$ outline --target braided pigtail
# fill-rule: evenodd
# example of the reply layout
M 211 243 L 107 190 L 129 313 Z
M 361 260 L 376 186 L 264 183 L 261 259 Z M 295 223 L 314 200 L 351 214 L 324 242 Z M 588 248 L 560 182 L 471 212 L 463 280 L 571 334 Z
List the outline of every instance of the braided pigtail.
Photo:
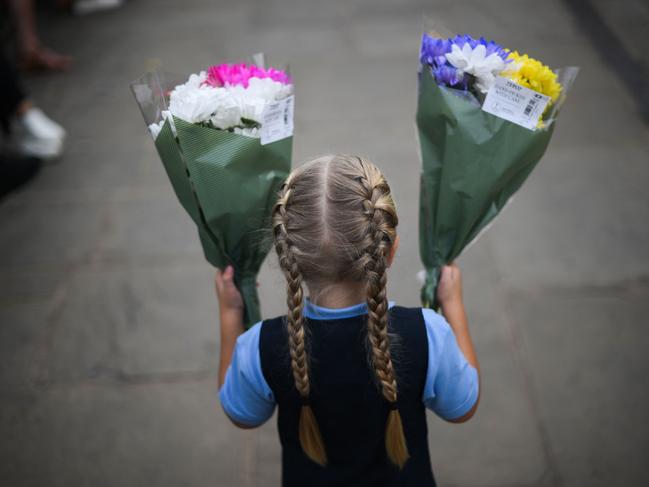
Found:
M 367 340 L 371 365 L 382 395 L 390 406 L 385 428 L 385 445 L 388 459 L 401 469 L 405 466 L 409 455 L 398 405 L 398 389 L 388 333 L 388 304 L 386 292 L 388 260 L 397 238 L 396 231 L 398 220 L 389 185 L 377 167 L 363 158 L 347 155 L 334 155 L 316 159 L 295 169 L 288 178 L 280 193 L 273 212 L 273 234 L 280 266 L 287 280 L 287 326 L 290 361 L 295 386 L 302 399 L 299 421 L 299 439 L 302 449 L 309 458 L 320 465 L 328 463 L 322 436 L 309 401 L 311 392 L 311 371 L 307 353 L 305 320 L 303 313 L 306 287 L 313 295 L 326 296 L 330 286 L 353 284 L 355 288 L 364 286 L 367 306 Z
M 287 231 L 287 219 L 286 208 L 291 195 L 290 178 L 283 187 L 273 213 L 273 226 L 275 245 L 281 267 L 287 280 L 287 304 L 288 308 L 287 321 L 288 338 L 291 363 L 295 386 L 303 400 L 301 408 L 299 422 L 299 439 L 303 450 L 310 459 L 323 466 L 327 463 L 327 458 L 323 440 L 314 414 L 309 402 L 310 388 L 308 359 L 305 345 L 306 341 L 303 312 L 304 300 L 302 275 L 295 256 L 295 252 Z
M 389 219 L 397 217 L 393 214 L 394 204 L 386 200 L 389 196 L 389 189 L 383 177 L 374 166 L 367 165 L 360 159 L 365 175 L 358 179 L 367 195 L 363 205 L 368 221 L 364 255 L 360 260 L 364 262 L 366 281 L 366 299 L 368 310 L 368 338 L 371 348 L 372 364 L 381 388 L 382 395 L 390 403 L 390 410 L 386 424 L 385 441 L 388 459 L 402 469 L 409 457 L 402 421 L 397 405 L 397 381 L 390 350 L 388 331 L 388 302 L 386 293 L 387 275 L 387 255 L 392 243 L 391 231 L 394 227 L 394 222 Z

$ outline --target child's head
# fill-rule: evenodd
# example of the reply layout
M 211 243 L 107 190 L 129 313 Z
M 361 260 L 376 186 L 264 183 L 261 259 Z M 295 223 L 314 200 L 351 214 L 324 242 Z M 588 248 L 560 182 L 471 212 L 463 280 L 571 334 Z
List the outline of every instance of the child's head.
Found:
M 378 168 L 369 161 L 357 156 L 337 155 L 321 157 L 295 169 L 288 177 L 282 189 L 273 214 L 274 241 L 281 267 L 287 279 L 288 329 L 289 345 L 295 386 L 304 400 L 300 418 L 300 440 L 305 453 L 313 460 L 322 464 L 327 463 L 324 446 L 308 400 L 310 392 L 309 363 L 306 350 L 303 311 L 304 299 L 303 282 L 313 289 L 323 289 L 331 285 L 354 283 L 364 286 L 368 313 L 368 337 L 372 354 L 372 363 L 383 397 L 391 404 L 386 429 L 386 447 L 389 458 L 401 467 L 408 458 L 408 454 L 399 413 L 397 408 L 397 383 L 389 346 L 388 327 L 388 303 L 386 295 L 386 272 L 397 239 L 396 230 L 398 219 L 388 183 Z

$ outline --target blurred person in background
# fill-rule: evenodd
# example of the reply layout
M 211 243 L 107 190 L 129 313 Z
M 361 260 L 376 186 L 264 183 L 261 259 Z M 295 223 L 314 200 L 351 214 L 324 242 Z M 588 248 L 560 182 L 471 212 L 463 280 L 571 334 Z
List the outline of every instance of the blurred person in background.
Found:
M 60 54 L 44 45 L 41 41 L 37 31 L 34 7 L 34 0 L 1 0 L 4 8 L 9 11 L 9 16 L 13 24 L 17 43 L 18 65 L 22 70 L 64 70 L 69 68 L 72 63 L 72 57 Z
M 0 197 L 27 181 L 36 174 L 42 160 L 56 158 L 62 154 L 66 132 L 61 126 L 52 120 L 32 102 L 22 88 L 16 72 L 4 54 L 0 51 L 0 122 L 4 138 L 11 142 L 12 151 L 4 143 L 0 155 Z
M 18 56 L 18 66 L 23 70 L 45 70 L 60 71 L 68 69 L 71 65 L 73 60 L 70 56 L 61 54 L 43 44 L 38 34 L 35 13 L 34 0 L 0 0 L 12 21 L 16 36 Z M 52 3 L 60 10 L 68 10 L 78 15 L 83 15 L 118 7 L 123 4 L 123 0 L 57 0 Z

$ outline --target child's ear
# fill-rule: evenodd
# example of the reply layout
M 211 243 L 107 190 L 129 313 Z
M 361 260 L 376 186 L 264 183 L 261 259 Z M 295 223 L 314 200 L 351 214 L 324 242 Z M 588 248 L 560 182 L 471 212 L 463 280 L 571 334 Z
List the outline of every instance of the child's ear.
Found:
M 399 242 L 400 238 L 398 234 L 395 238 L 394 243 L 393 243 L 388 256 L 387 262 L 387 266 L 390 267 L 391 266 L 397 251 L 399 244 Z

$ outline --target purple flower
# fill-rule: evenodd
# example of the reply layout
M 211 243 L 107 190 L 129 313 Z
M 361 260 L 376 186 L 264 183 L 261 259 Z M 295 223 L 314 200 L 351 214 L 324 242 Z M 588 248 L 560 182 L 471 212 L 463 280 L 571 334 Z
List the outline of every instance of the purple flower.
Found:
M 431 68 L 436 81 L 439 85 L 467 89 L 467 80 L 464 75 L 460 75 L 455 67 L 448 65 L 444 65 L 436 68 Z
M 449 39 L 450 42 L 457 45 L 461 48 L 467 43 L 473 48 L 477 45 L 477 41 L 470 36 L 465 34 L 461 34 L 463 35 L 457 35 L 454 37 Z
M 446 54 L 451 53 L 452 43 L 451 39 L 444 39 L 434 38 L 424 33 L 422 38 L 422 42 L 420 54 L 420 60 L 421 64 L 430 66 L 431 72 L 436 81 L 439 85 L 466 89 L 468 81 L 466 76 L 461 73 L 447 61 Z
M 420 62 L 423 64 L 427 64 L 433 67 L 437 67 L 446 64 L 446 54 L 451 52 L 451 44 L 449 40 L 444 39 L 434 38 L 426 34 L 423 34 L 420 55 Z

